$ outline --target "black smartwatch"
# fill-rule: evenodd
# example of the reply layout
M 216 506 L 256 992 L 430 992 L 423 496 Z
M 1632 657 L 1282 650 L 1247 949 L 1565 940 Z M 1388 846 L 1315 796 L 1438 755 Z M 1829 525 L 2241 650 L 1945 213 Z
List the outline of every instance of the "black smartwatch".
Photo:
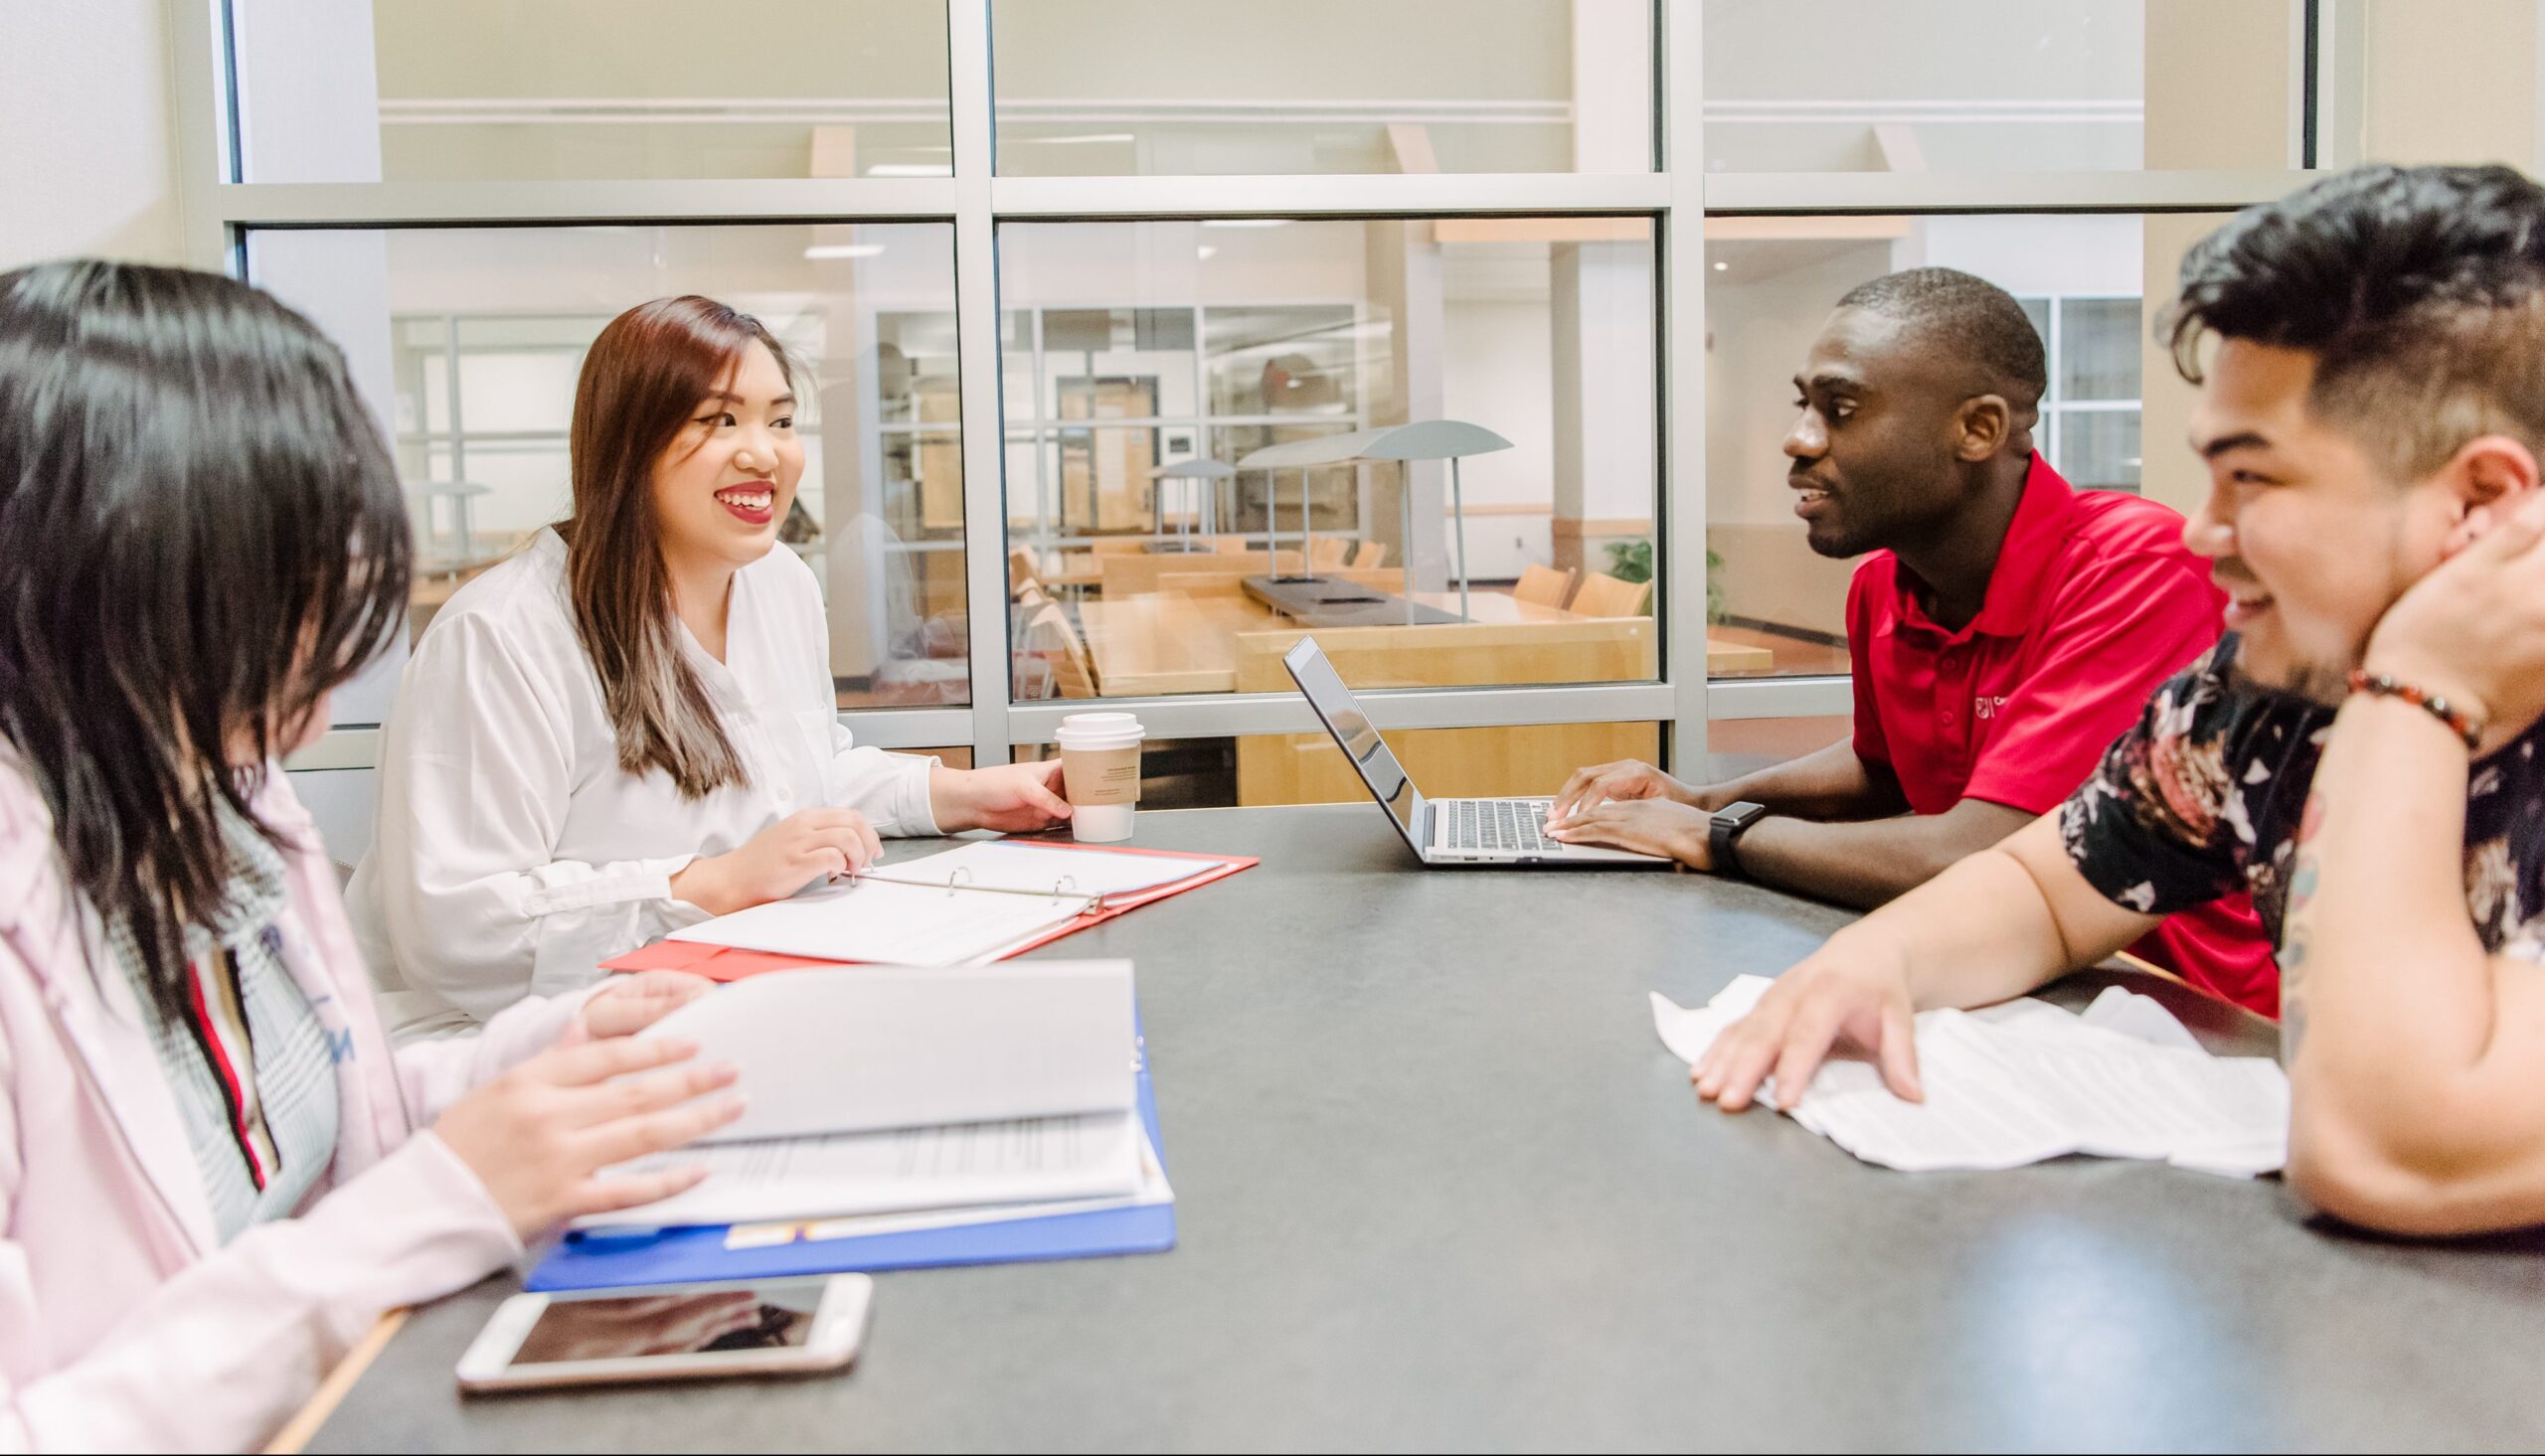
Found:
M 1728 806 L 1711 816 L 1709 842 L 1714 874 L 1743 877 L 1737 851 L 1737 842 L 1740 836 L 1768 813 L 1767 807 L 1759 803 L 1743 801 Z

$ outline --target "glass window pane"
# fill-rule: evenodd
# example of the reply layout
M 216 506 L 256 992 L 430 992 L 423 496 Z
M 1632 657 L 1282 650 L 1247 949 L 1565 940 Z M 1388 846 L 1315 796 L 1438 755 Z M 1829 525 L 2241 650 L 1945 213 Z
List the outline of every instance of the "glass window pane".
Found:
M 921 756 L 933 756 L 939 758 L 948 767 L 968 768 L 973 766 L 973 750 L 970 744 L 965 744 L 922 747 L 902 750 Z M 850 726 L 855 727 L 854 719 Z
M 802 372 L 797 425 L 807 465 L 778 540 L 815 569 L 828 605 L 831 662 L 843 706 L 967 702 L 959 397 L 953 370 L 952 229 L 946 225 L 800 225 L 259 232 L 250 236 L 251 277 L 308 313 L 346 348 L 355 373 L 394 431 L 413 502 L 424 566 L 417 587 L 416 629 L 461 584 L 571 510 L 568 440 L 576 379 L 589 343 L 619 311 L 657 296 L 700 292 L 760 316 Z M 443 384 L 453 357 L 459 381 L 455 415 Z
M 1593 724 L 1471 728 L 1396 729 L 1383 734 L 1407 774 L 1427 797 L 1484 797 L 1553 794 L 1581 765 L 1629 759 L 1659 761 L 1659 726 L 1651 723 Z M 1327 732 L 1250 735 L 1236 739 L 1237 802 L 1242 805 L 1370 802 L 1367 789 Z
M 1385 317 L 1373 317 L 1364 331 L 1359 309 L 1333 305 L 1278 305 L 1258 307 L 1222 307 L 1209 311 L 1205 333 L 1213 412 L 1234 416 L 1346 415 L 1359 395 L 1356 375 L 1365 351 L 1374 370 L 1389 366 L 1384 344 L 1394 334 Z
M 1016 419 L 1043 422 L 1191 416 L 1195 412 L 1196 367 L 1193 309 L 1185 308 L 1066 308 L 1039 310 L 1030 315 L 1041 341 L 1039 354 L 1029 336 L 1017 339 L 1003 369 L 1013 377 L 1041 380 L 1040 395 L 1027 397 L 1028 412 Z
M 2051 300 L 2040 298 L 2018 298 L 2020 303 L 2036 334 L 2046 341 L 2050 338 L 2052 330 L 2052 309 Z M 2058 385 L 2054 379 L 2051 386 L 2055 396 Z
M 450 355 L 445 349 L 418 349 L 401 360 L 413 367 L 401 373 L 413 377 L 408 389 L 401 391 L 399 427 L 403 430 L 421 429 L 441 435 L 455 428 L 451 419 Z M 421 422 L 416 410 L 421 404 Z
M 1852 736 L 1853 720 L 1847 715 L 1752 719 L 1715 719 L 1707 725 L 1707 759 L 1700 782 L 1721 782 L 1782 762 L 1796 759 Z M 1696 777 L 1696 769 L 1682 768 L 1682 777 Z
M 1032 333 L 1035 321 L 1032 314 L 1020 310 L 1002 313 L 1001 359 L 1002 363 L 1002 405 L 1005 419 L 1010 425 L 1039 416 L 1034 370 L 1036 354 Z
M 1153 483 L 1148 472 L 1158 464 L 1157 431 L 1147 426 L 1064 429 L 1056 432 L 1061 526 L 1079 535 L 1149 533 L 1156 529 L 1152 521 Z M 1119 403 L 1116 406 L 1127 412 L 1137 412 L 1136 403 Z
M 619 178 L 754 178 L 944 175 L 950 170 L 944 7 L 940 0 L 742 0 L 711 12 L 673 0 L 229 0 L 242 96 L 244 180 L 273 182 Z
M 881 420 L 895 425 L 924 425 L 959 421 L 959 384 L 955 345 L 955 316 L 949 309 L 919 312 L 881 312 L 875 318 L 878 401 Z
M 1427 796 L 1503 796 L 1552 794 L 1581 764 L 1630 758 L 1658 761 L 1659 725 L 1636 723 L 1385 730 L 1388 746 Z M 1142 810 L 1315 803 L 1370 803 L 1366 788 L 1322 730 L 1309 733 L 1151 740 L 1142 745 Z M 1017 758 L 1034 762 L 1058 755 L 1054 744 L 1019 744 Z
M 1652 167 L 1651 0 L 1294 0 L 1278 7 L 1164 0 L 993 0 L 998 170 L 1005 175 L 1168 175 L 1444 172 L 1638 172 Z
M 469 433 L 494 433 L 557 429 L 557 421 L 570 416 L 582 351 L 489 348 L 475 351 L 464 341 L 457 356 L 461 428 Z
M 1279 651 L 1313 628 L 1349 682 L 1370 687 L 1651 680 L 1657 675 L 1659 619 L 1649 609 L 1657 437 L 1653 246 L 1646 219 L 1300 221 L 1237 230 L 1190 222 L 1006 224 L 999 232 L 1002 306 L 1031 319 L 1009 324 L 1004 372 L 1042 380 L 1048 417 L 1010 432 L 1007 480 L 1018 691 L 1032 698 L 1288 690 Z M 1460 420 L 1490 432 L 1451 469 L 1444 459 L 1254 461 L 1256 454 L 1417 420 Z M 1196 481 L 1152 473 L 1200 455 L 1235 472 Z M 1573 593 L 1593 572 L 1607 578 L 1584 604 Z
M 1223 737 L 1147 738 L 1141 746 L 1141 789 L 1139 807 L 1145 811 L 1200 808 L 1223 808 L 1237 805 L 1236 752 L 1239 738 Z M 1014 749 L 1017 762 L 1051 761 L 1060 755 L 1055 744 L 1019 743 Z
M 2060 303 L 2056 350 L 2060 359 L 2054 397 L 2065 403 L 2085 401 L 2134 401 L 2139 397 L 2142 359 L 2142 300 L 2134 296 L 2125 298 L 2063 299 Z
M 1840 295 L 1902 265 L 1950 265 L 1988 278 L 2024 301 L 2037 328 L 2053 321 L 2048 300 L 2058 300 L 2056 342 L 2045 340 L 2050 381 L 2076 398 L 2046 405 L 2033 441 L 2075 486 L 2140 490 L 2180 510 L 2193 506 L 2206 488 L 2205 471 L 2179 446 L 2142 473 L 2139 444 L 2142 409 L 2158 439 L 2179 440 L 2186 430 L 2191 393 L 2150 331 L 2150 309 L 2163 307 L 2181 251 L 2224 220 L 2221 215 L 1709 219 L 1707 417 L 1710 672 L 1715 676 L 1843 674 L 1848 670 L 1844 603 L 1856 560 L 1816 556 L 1795 513 L 1784 444 L 1796 415 L 1793 381 Z
M 1324 467 L 1311 470 L 1249 471 L 1227 482 L 1221 490 L 1228 511 L 1217 519 L 1221 529 L 1258 537 L 1278 531 L 1294 538 L 1299 534 L 1303 499 L 1309 530 L 1349 531 L 1359 520 L 1361 470 L 1343 467 Z M 1287 424 L 1281 423 L 1220 425 L 1209 430 L 1213 458 L 1233 462 L 1271 445 L 1340 435 L 1357 426 L 1348 421 Z M 1370 475 L 1385 477 L 1377 487 L 1386 493 L 1389 512 L 1396 511 L 1400 474 L 1391 467 L 1369 467 Z
M 2062 412 L 2057 467 L 2074 486 L 2138 492 L 2140 484 L 2140 415 L 2134 409 Z
M 1705 165 L 1708 171 L 2077 171 L 2167 167 L 2290 166 L 2290 39 L 2297 0 L 1955 0 L 1951 6 L 1901 4 L 1894 0 L 1704 0 Z

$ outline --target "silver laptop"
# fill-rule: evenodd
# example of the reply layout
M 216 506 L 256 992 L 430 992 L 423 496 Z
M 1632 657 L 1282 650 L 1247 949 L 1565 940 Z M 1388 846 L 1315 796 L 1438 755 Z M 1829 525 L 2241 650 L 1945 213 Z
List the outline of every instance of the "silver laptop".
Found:
M 1553 798 L 1428 799 L 1415 787 L 1312 637 L 1304 637 L 1284 656 L 1285 667 L 1348 760 L 1422 862 L 1430 867 L 1669 867 L 1670 859 L 1626 851 L 1566 845 L 1545 837 L 1544 826 Z

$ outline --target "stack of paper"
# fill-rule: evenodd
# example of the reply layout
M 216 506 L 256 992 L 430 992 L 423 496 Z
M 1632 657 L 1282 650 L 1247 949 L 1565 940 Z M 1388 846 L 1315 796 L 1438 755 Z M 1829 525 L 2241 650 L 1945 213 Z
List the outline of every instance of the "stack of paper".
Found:
M 945 1213 L 944 1221 L 970 1221 L 989 1210 L 1068 1203 L 1080 1207 L 1115 1207 L 1170 1200 L 1136 1105 L 1137 1054 L 1129 964 L 1110 962 L 1027 962 L 986 969 L 852 967 L 775 972 L 723 988 L 667 1017 L 645 1035 L 693 1039 L 703 1059 L 734 1062 L 749 1107 L 742 1118 L 695 1146 L 622 1165 L 624 1172 L 697 1165 L 711 1174 L 700 1186 L 668 1200 L 580 1221 L 580 1226 L 674 1226 Z
M 2244 1177 L 2277 1170 L 2285 1163 L 2290 1098 L 2286 1075 L 2271 1058 L 2212 1056 L 2156 1002 L 2115 987 L 2107 989 L 2082 1017 L 2029 998 L 1979 1012 L 1932 1011 L 1917 1016 L 1915 1040 L 1924 1103 L 1895 1098 L 1871 1063 L 1841 1058 L 1824 1063 L 1791 1116 L 1865 1161 L 1905 1171 L 2007 1168 L 2070 1154 L 2158 1160 L 2201 1171 Z M 1693 1066 L 1724 1029 L 1748 1013 L 1771 983 L 1764 977 L 1741 976 L 1702 1009 L 1687 1010 L 1653 994 L 1655 1025 L 1668 1049 Z M 1772 1081 L 1758 1093 L 1763 1102 L 1775 1095 Z

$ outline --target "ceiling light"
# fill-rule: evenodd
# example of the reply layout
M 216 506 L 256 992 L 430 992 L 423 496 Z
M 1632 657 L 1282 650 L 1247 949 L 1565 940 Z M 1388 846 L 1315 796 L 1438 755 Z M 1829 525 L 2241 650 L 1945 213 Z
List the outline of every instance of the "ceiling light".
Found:
M 1727 271 L 1729 266 L 1728 262 L 1719 260 L 1713 263 L 1714 270 L 1719 271 Z
M 808 260 L 818 260 L 874 257 L 887 251 L 886 244 L 815 244 L 804 249 L 802 256 Z
M 1202 245 L 1197 248 L 1197 259 L 1206 260 L 1214 256 L 1218 250 L 1215 246 Z

